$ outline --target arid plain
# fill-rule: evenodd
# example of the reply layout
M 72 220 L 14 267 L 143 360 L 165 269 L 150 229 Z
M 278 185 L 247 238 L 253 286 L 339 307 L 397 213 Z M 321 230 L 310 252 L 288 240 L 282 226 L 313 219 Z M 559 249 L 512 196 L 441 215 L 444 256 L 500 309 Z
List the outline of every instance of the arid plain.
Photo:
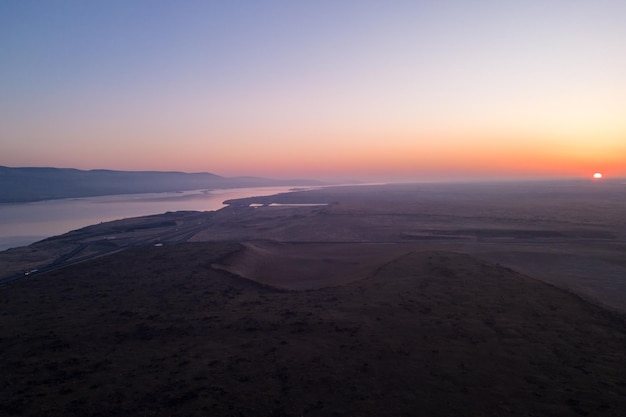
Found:
M 50 267 L 49 271 L 6 281 L 0 289 L 1 316 L 0 411 L 7 415 L 164 415 L 395 415 L 542 415 L 588 415 L 621 416 L 626 408 L 626 184 L 618 181 L 571 181 L 567 182 L 470 184 L 410 184 L 340 187 L 231 201 L 229 207 L 216 212 L 180 212 L 96 225 L 26 247 L 0 253 L 3 277 L 17 277 L 20 271 Z

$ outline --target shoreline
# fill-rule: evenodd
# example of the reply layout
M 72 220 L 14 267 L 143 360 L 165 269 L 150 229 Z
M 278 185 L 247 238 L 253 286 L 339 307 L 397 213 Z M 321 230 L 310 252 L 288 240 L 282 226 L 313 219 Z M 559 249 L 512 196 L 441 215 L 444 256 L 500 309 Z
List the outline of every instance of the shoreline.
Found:
M 222 202 L 233 197 L 248 197 L 252 194 L 265 195 L 288 191 L 295 188 L 304 188 L 295 184 L 292 186 L 278 186 L 225 189 L 202 189 L 172 192 L 152 193 L 118 194 L 90 197 L 77 197 L 21 203 L 0 203 L 0 225 L 4 233 L 0 238 L 0 251 L 13 248 L 9 242 L 19 239 L 25 240 L 29 236 L 44 239 L 105 222 L 137 217 L 151 216 L 169 211 L 185 211 L 191 208 L 197 211 L 213 211 L 227 206 Z M 35 243 L 39 240 L 32 240 L 29 244 Z M 11 223 L 10 219 L 19 219 Z
M 473 184 L 390 184 L 328 187 L 305 191 L 289 189 L 279 194 L 221 200 L 231 204 L 214 211 L 173 212 L 125 219 L 86 227 L 36 243 L 33 247 L 23 247 L 0 252 L 0 268 L 7 277 L 49 265 L 59 265 L 64 255 L 77 248 L 83 248 L 68 261 L 74 261 L 121 249 L 158 244 L 169 245 L 186 242 L 254 241 L 332 243 L 344 242 L 399 243 L 425 247 L 448 248 L 502 265 L 620 311 L 626 311 L 626 264 L 622 255 L 626 252 L 626 222 L 623 218 L 624 194 L 614 194 L 612 186 L 577 187 L 548 185 L 543 188 L 522 186 Z

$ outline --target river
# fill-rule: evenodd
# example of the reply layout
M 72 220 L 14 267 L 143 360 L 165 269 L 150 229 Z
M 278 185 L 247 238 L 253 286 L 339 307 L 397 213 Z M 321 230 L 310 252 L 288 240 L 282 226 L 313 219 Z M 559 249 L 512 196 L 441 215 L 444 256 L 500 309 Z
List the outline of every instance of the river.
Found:
M 24 246 L 46 238 L 98 223 L 125 218 L 164 213 L 168 211 L 181 211 L 185 210 L 204 211 L 217 210 L 225 206 L 222 202 L 230 199 L 270 195 L 290 191 L 297 187 L 265 187 L 211 190 L 200 190 L 177 192 L 133 194 L 61 199 L 24 203 L 8 203 L 0 204 L 0 251 L 13 247 Z

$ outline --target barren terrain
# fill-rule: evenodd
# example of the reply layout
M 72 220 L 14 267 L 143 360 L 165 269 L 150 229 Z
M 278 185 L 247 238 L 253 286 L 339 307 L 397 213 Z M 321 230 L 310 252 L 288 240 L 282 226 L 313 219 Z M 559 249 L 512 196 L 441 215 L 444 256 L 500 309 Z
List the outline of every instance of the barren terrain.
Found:
M 336 188 L 235 201 L 219 212 L 183 212 L 97 225 L 17 250 L 0 253 L 3 268 L 16 271 L 16 262 L 38 253 L 43 261 L 29 260 L 29 268 L 48 265 L 50 269 L 21 277 L 11 272 L 0 288 L 0 414 L 12 416 L 172 416 L 205 415 L 246 416 L 459 415 L 622 416 L 626 407 L 626 248 L 625 185 L 609 182 L 505 185 L 430 184 Z M 327 203 L 323 206 L 272 206 L 268 203 Z

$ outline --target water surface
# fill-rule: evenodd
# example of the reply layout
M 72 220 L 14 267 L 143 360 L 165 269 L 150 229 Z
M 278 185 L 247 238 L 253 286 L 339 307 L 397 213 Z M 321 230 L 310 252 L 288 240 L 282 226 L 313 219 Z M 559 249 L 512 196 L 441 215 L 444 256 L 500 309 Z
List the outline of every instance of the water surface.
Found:
M 27 245 L 45 238 L 98 223 L 125 218 L 164 213 L 168 211 L 192 210 L 197 211 L 212 211 L 224 207 L 223 201 L 231 199 L 271 195 L 292 190 L 294 187 L 265 187 L 213 190 L 200 190 L 177 192 L 133 194 L 61 199 L 24 203 L 10 203 L 0 204 L 0 250 Z

